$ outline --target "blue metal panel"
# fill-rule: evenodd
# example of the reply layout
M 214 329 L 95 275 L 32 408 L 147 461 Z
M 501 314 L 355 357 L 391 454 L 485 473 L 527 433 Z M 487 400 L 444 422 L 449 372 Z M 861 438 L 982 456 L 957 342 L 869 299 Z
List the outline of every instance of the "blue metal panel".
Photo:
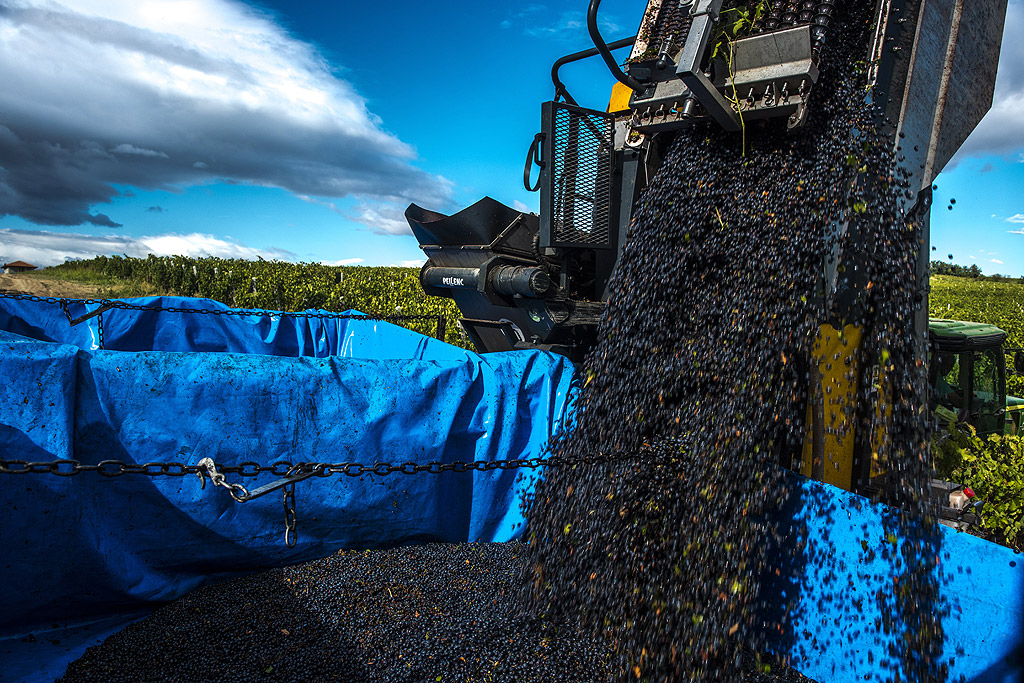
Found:
M 901 668 L 889 648 L 903 648 L 899 633 L 887 636 L 880 626 L 895 610 L 893 567 L 899 560 L 903 539 L 891 537 L 896 512 L 839 489 L 794 476 L 794 519 L 804 526 L 795 534 L 803 539 L 802 566 L 785 568 L 796 572 L 790 589 L 796 593 L 791 629 L 781 644 L 798 670 L 816 680 L 840 683 L 890 679 Z M 1024 555 L 942 525 L 938 541 L 940 601 L 933 609 L 949 610 L 943 621 L 945 644 L 942 660 L 949 663 L 950 681 L 1018 683 L 1024 679 Z M 898 680 L 908 681 L 905 671 Z

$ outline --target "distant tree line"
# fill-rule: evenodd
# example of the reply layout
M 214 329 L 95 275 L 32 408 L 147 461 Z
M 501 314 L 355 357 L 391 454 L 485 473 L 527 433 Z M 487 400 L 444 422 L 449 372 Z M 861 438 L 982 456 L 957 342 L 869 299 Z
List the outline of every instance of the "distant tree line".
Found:
M 932 275 L 947 275 L 961 277 L 978 278 L 982 276 L 982 271 L 977 264 L 973 264 L 969 267 L 937 260 L 933 260 L 930 265 Z
M 987 276 L 983 275 L 982 271 L 978 265 L 974 264 L 968 267 L 957 264 L 935 260 L 930 263 L 931 275 L 946 275 L 969 278 L 979 280 L 998 282 L 1017 282 L 1024 283 L 1024 277 L 1016 278 L 1008 275 L 1004 275 L 997 273 Z

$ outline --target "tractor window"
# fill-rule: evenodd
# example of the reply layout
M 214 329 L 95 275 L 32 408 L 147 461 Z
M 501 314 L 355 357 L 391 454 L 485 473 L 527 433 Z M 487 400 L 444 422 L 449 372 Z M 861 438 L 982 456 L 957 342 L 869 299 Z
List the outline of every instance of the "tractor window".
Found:
M 975 400 L 991 401 L 996 393 L 996 359 L 993 350 L 974 353 L 973 376 L 973 388 Z
M 1002 360 L 995 348 L 973 353 L 972 373 L 972 399 L 970 408 L 972 421 L 980 433 L 991 433 L 1001 431 L 1005 398 L 1000 387 L 999 364 Z
M 938 406 L 957 412 L 963 407 L 963 393 L 961 387 L 960 375 L 961 369 L 958 354 L 948 352 L 936 351 L 932 357 L 932 367 L 935 373 L 933 399 Z

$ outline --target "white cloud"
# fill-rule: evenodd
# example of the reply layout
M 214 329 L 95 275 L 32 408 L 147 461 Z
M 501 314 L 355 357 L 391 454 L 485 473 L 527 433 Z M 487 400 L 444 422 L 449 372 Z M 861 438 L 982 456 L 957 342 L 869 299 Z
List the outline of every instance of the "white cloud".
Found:
M 360 202 L 345 216 L 351 220 L 366 225 L 376 234 L 403 235 L 411 235 L 411 229 L 404 215 L 405 206 L 393 203 L 377 202 Z
M 319 260 L 320 263 L 327 266 L 352 266 L 364 262 L 364 259 L 360 258 L 349 258 L 331 261 L 325 260 Z
M 337 207 L 335 203 L 324 199 L 301 194 L 295 196 L 305 202 L 306 202 L 326 207 L 327 208 L 336 213 L 342 214 L 341 210 Z
M 512 206 L 515 210 L 520 212 L 527 213 L 533 210 L 526 204 L 518 200 L 514 200 Z
M 1024 229 L 1020 229 L 1016 230 L 1012 230 L 1006 231 L 1007 233 L 1012 234 L 1020 234 L 1024 235 Z
M 1024 41 L 1019 40 L 1024 31 L 1024 3 L 1020 0 L 1011 0 L 1008 4 L 992 108 L 956 154 L 947 168 L 951 168 L 963 158 L 993 154 L 1009 157 L 1024 147 L 1024 117 L 1019 116 L 1024 103 Z
M 165 159 L 169 158 L 167 154 L 153 150 L 141 148 L 135 146 L 127 143 L 123 143 L 114 147 L 111 151 L 116 154 L 125 154 L 142 156 L 163 158 Z
M 40 230 L 0 229 L 0 261 L 23 260 L 43 267 L 61 263 L 68 259 L 89 258 L 99 255 L 125 255 L 142 258 L 150 254 L 161 256 L 178 255 L 196 257 L 210 256 L 253 260 L 259 257 L 268 259 L 295 260 L 295 253 L 282 249 L 257 249 L 226 239 L 200 233 L 180 234 L 165 234 L 137 237 L 114 235 L 91 235 L 76 233 L 64 233 Z
M 117 196 L 116 185 L 165 190 L 222 180 L 283 188 L 302 196 L 333 198 L 353 196 L 381 201 L 417 200 L 443 204 L 450 195 L 450 184 L 413 167 L 414 150 L 384 129 L 349 83 L 342 81 L 314 47 L 295 38 L 277 24 L 273 16 L 235 0 L 60 0 L 0 0 L 0 175 L 0 215 L 18 215 L 38 224 L 71 225 L 86 223 L 117 226 L 112 218 L 93 213 L 93 208 Z
M 1003 265 L 1004 263 L 1003 261 L 993 258 L 989 260 L 990 263 L 994 263 L 996 264 Z
M 555 37 L 566 37 L 573 34 L 581 35 L 585 30 L 585 17 L 580 11 L 574 12 L 563 12 L 554 22 L 543 25 L 528 25 L 524 27 L 524 33 L 529 36 L 546 38 Z
M 564 11 L 554 18 L 548 6 L 541 4 L 530 4 L 509 13 L 508 18 L 500 22 L 499 26 L 504 29 L 519 27 L 526 36 L 548 39 L 575 41 L 582 39 L 589 40 L 586 25 L 586 4 L 571 11 Z M 623 30 L 618 21 L 613 15 L 605 13 L 598 16 L 599 27 L 606 40 L 613 41 L 622 36 L 614 35 Z
M 425 257 L 422 259 L 404 260 L 397 263 L 391 264 L 392 267 L 421 267 L 426 261 Z
M 1005 219 L 1007 221 L 1005 222 L 1024 224 L 1024 213 L 1018 213 Z

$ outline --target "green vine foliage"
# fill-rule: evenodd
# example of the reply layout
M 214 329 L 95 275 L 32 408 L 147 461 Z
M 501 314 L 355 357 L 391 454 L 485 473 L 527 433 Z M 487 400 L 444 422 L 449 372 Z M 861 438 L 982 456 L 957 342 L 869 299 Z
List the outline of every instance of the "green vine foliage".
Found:
M 755 22 L 768 11 L 768 0 L 761 0 L 755 3 L 741 5 L 721 10 L 720 16 L 711 59 L 720 56 L 728 58 L 729 52 L 729 44 L 734 41 L 750 35 Z
M 930 281 L 929 304 L 929 315 L 933 317 L 985 323 L 996 325 L 1008 333 L 1006 347 L 1024 347 L 1024 278 L 1017 281 L 996 281 L 944 275 L 933 275 Z M 1014 396 L 1024 396 L 1024 375 L 1007 374 L 1007 392 Z
M 372 315 L 420 315 L 443 316 L 446 320 L 445 341 L 466 348 L 473 348 L 458 322 L 460 314 L 453 300 L 425 295 L 419 281 L 419 269 L 403 267 L 328 266 L 317 263 L 293 263 L 274 261 L 184 257 L 180 256 L 160 257 L 151 255 L 145 259 L 117 256 L 70 262 L 46 269 L 69 279 L 80 279 L 87 275 L 101 275 L 109 281 L 128 284 L 129 295 L 170 295 L 211 298 L 235 308 L 293 311 L 316 309 L 337 312 L 353 309 Z M 430 336 L 436 334 L 436 321 L 401 321 L 396 323 Z
M 938 477 L 969 486 L 984 503 L 982 511 L 982 532 L 990 539 L 1019 551 L 1024 551 L 1024 439 L 1016 436 L 991 435 L 986 439 L 979 438 L 972 427 L 964 423 L 953 423 L 947 431 L 938 433 L 932 442 Z

